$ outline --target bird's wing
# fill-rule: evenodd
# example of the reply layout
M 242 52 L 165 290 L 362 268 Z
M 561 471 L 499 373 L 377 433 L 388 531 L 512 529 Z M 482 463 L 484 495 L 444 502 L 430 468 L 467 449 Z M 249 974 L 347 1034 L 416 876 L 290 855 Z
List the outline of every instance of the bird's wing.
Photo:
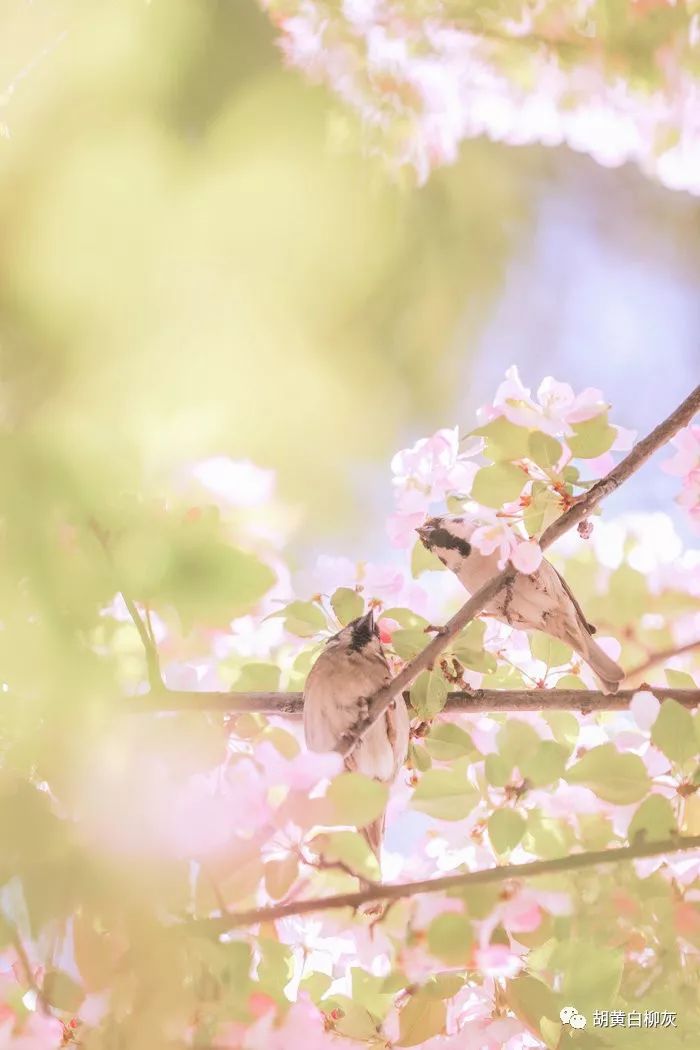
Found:
M 304 727 L 306 743 L 311 750 L 326 752 L 332 750 L 340 739 L 357 721 L 362 700 L 367 699 L 390 679 L 390 671 L 384 655 L 368 657 L 361 654 L 336 654 L 321 655 L 309 674 L 304 691 Z M 362 749 L 370 738 L 379 747 L 382 733 L 386 739 L 386 732 L 381 719 L 369 732 L 361 745 Z
M 571 601 L 578 617 L 582 625 L 588 633 L 593 634 L 596 632 L 595 626 L 589 623 L 578 601 L 564 578 L 552 564 L 548 562 L 546 563 L 551 567 L 558 578 L 561 585 Z

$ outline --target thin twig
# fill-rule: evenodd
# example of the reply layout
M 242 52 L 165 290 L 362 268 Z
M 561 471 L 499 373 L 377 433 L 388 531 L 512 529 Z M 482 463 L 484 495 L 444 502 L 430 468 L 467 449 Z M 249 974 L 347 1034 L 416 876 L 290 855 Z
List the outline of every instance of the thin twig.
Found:
M 647 659 L 626 673 L 625 680 L 630 683 L 641 680 L 647 671 L 675 657 L 700 649 L 700 639 L 679 646 L 673 647 L 650 654 Z
M 18 957 L 20 963 L 23 970 L 26 983 L 35 994 L 37 1003 L 45 1015 L 51 1015 L 50 1008 L 42 990 L 35 979 L 31 964 L 16 926 L 9 921 L 3 913 L 0 920 Z
M 393 699 L 407 688 L 421 671 L 432 667 L 436 659 L 458 633 L 489 604 L 492 599 L 516 577 L 516 570 L 508 567 L 477 590 L 448 622 L 443 632 L 439 634 L 384 687 L 367 699 L 366 712 L 339 741 L 334 750 L 347 758 L 370 728 L 382 715 Z M 541 549 L 547 548 L 569 529 L 588 516 L 601 500 L 612 493 L 640 467 L 659 448 L 670 440 L 676 432 L 689 423 L 700 408 L 700 384 L 670 416 L 643 439 L 637 443 L 628 455 L 605 477 L 597 482 L 564 513 L 545 530 L 539 542 Z
M 641 842 L 625 847 L 570 855 L 554 859 L 540 860 L 518 865 L 505 865 L 478 871 L 397 884 L 378 884 L 357 892 L 335 895 L 324 898 L 297 901 L 178 924 L 172 928 L 197 935 L 219 936 L 236 927 L 249 926 L 313 912 L 350 908 L 355 909 L 366 903 L 374 901 L 394 901 L 426 893 L 441 892 L 454 889 L 466 890 L 471 887 L 588 868 L 648 857 L 700 849 L 700 834 L 647 843 Z
M 122 598 L 135 625 L 142 643 L 144 650 L 147 668 L 147 673 L 150 689 L 156 693 L 162 691 L 163 683 L 158 654 L 156 646 L 134 602 L 121 590 Z
M 476 713 L 557 710 L 588 712 L 626 710 L 639 689 L 622 690 L 612 695 L 593 690 L 555 689 L 496 690 L 492 689 L 460 690 L 450 692 L 444 709 L 446 713 Z M 303 694 L 299 692 L 190 692 L 164 689 L 130 698 L 126 703 L 133 713 L 142 713 L 155 711 L 172 712 L 191 710 L 274 715 L 296 720 L 301 718 L 303 710 Z M 700 689 L 686 689 L 645 685 L 644 690 L 653 693 L 658 699 L 673 698 L 684 707 L 692 710 L 700 705 Z M 409 703 L 409 694 L 404 692 L 404 699 Z
M 161 692 L 164 688 L 157 647 L 150 620 L 149 610 L 146 608 L 146 623 L 142 618 L 134 601 L 121 588 L 120 593 L 131 618 L 137 630 L 144 650 L 147 669 L 147 674 L 150 690 L 155 693 Z M 115 569 L 114 560 L 109 545 L 106 531 L 93 519 L 89 524 L 91 530 L 97 539 L 110 565 Z

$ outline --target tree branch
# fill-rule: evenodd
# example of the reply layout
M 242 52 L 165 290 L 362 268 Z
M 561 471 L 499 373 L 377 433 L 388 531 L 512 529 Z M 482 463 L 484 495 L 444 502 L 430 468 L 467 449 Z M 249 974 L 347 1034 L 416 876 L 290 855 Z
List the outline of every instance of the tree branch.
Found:
M 219 936 L 236 927 L 255 925 L 295 915 L 347 908 L 356 909 L 365 903 L 377 901 L 394 901 L 425 893 L 442 892 L 453 889 L 465 890 L 471 887 L 568 871 L 580 870 L 597 866 L 653 856 L 700 849 L 700 835 L 684 837 L 677 836 L 664 841 L 636 843 L 627 847 L 575 854 L 559 858 L 535 861 L 517 865 L 505 865 L 483 870 L 397 884 L 376 884 L 360 891 L 330 896 L 325 898 L 297 901 L 178 924 L 174 929 L 186 931 L 195 935 Z
M 482 586 L 448 622 L 444 630 L 439 634 L 384 687 L 368 698 L 366 714 L 357 721 L 337 744 L 335 750 L 346 758 L 351 753 L 368 730 L 382 715 L 393 699 L 407 688 L 422 670 L 430 668 L 439 655 L 465 626 L 484 609 L 500 590 L 508 585 L 516 576 L 516 570 L 509 567 Z M 568 530 L 588 516 L 601 500 L 612 493 L 640 467 L 659 448 L 691 421 L 700 408 L 700 384 L 665 421 L 659 425 L 645 438 L 638 442 L 626 457 L 605 477 L 597 482 L 564 513 L 546 529 L 539 541 L 541 549 L 547 548 Z
M 566 710 L 582 712 L 627 710 L 632 699 L 640 689 L 622 690 L 612 695 L 593 690 L 563 689 L 550 689 L 508 690 L 478 689 L 471 691 L 450 691 L 444 710 L 448 712 L 477 713 L 521 711 Z M 130 698 L 127 703 L 134 713 L 157 711 L 214 711 L 230 713 L 255 713 L 300 719 L 303 711 L 303 694 L 298 692 L 189 692 L 163 689 Z M 700 706 L 700 689 L 685 689 L 651 686 L 645 684 L 643 688 L 661 700 L 671 697 L 688 710 Z M 409 694 L 404 692 L 404 699 L 408 704 Z

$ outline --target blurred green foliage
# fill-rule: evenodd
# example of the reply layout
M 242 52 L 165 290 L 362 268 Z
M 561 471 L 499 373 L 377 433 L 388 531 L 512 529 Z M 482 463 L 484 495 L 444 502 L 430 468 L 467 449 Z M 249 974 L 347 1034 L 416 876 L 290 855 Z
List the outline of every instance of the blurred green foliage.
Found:
M 350 510 L 347 473 L 353 463 L 384 458 L 397 446 L 406 415 L 434 417 L 461 364 L 450 351 L 454 330 L 473 331 L 500 276 L 504 255 L 523 209 L 511 170 L 488 144 L 471 145 L 460 163 L 419 191 L 391 180 L 379 160 L 363 155 L 361 130 L 323 89 L 306 86 L 296 72 L 284 71 L 269 22 L 252 1 L 129 0 L 96 5 L 64 0 L 51 13 L 16 2 L 9 33 L 0 44 L 0 68 L 8 83 L 34 61 L 9 95 L 4 115 L 11 137 L 0 144 L 0 349 L 3 370 L 2 417 L 42 462 L 50 451 L 52 479 L 63 473 L 99 504 L 105 489 L 144 488 L 182 459 L 213 451 L 249 456 L 280 471 L 283 491 L 308 504 L 314 518 L 337 521 Z

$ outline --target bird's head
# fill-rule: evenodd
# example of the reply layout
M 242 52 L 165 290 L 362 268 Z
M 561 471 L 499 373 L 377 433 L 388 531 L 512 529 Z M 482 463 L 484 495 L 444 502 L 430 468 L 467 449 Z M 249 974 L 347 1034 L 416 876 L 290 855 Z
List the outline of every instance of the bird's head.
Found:
M 379 630 L 374 617 L 374 610 L 370 609 L 366 614 L 350 622 L 329 640 L 329 644 L 356 652 L 369 651 L 381 652 L 381 646 Z
M 476 526 L 470 519 L 460 516 L 429 517 L 423 525 L 416 530 L 424 546 L 438 556 L 443 563 L 453 570 L 457 568 L 462 559 L 468 557 L 471 552 L 471 547 L 469 540 Z

